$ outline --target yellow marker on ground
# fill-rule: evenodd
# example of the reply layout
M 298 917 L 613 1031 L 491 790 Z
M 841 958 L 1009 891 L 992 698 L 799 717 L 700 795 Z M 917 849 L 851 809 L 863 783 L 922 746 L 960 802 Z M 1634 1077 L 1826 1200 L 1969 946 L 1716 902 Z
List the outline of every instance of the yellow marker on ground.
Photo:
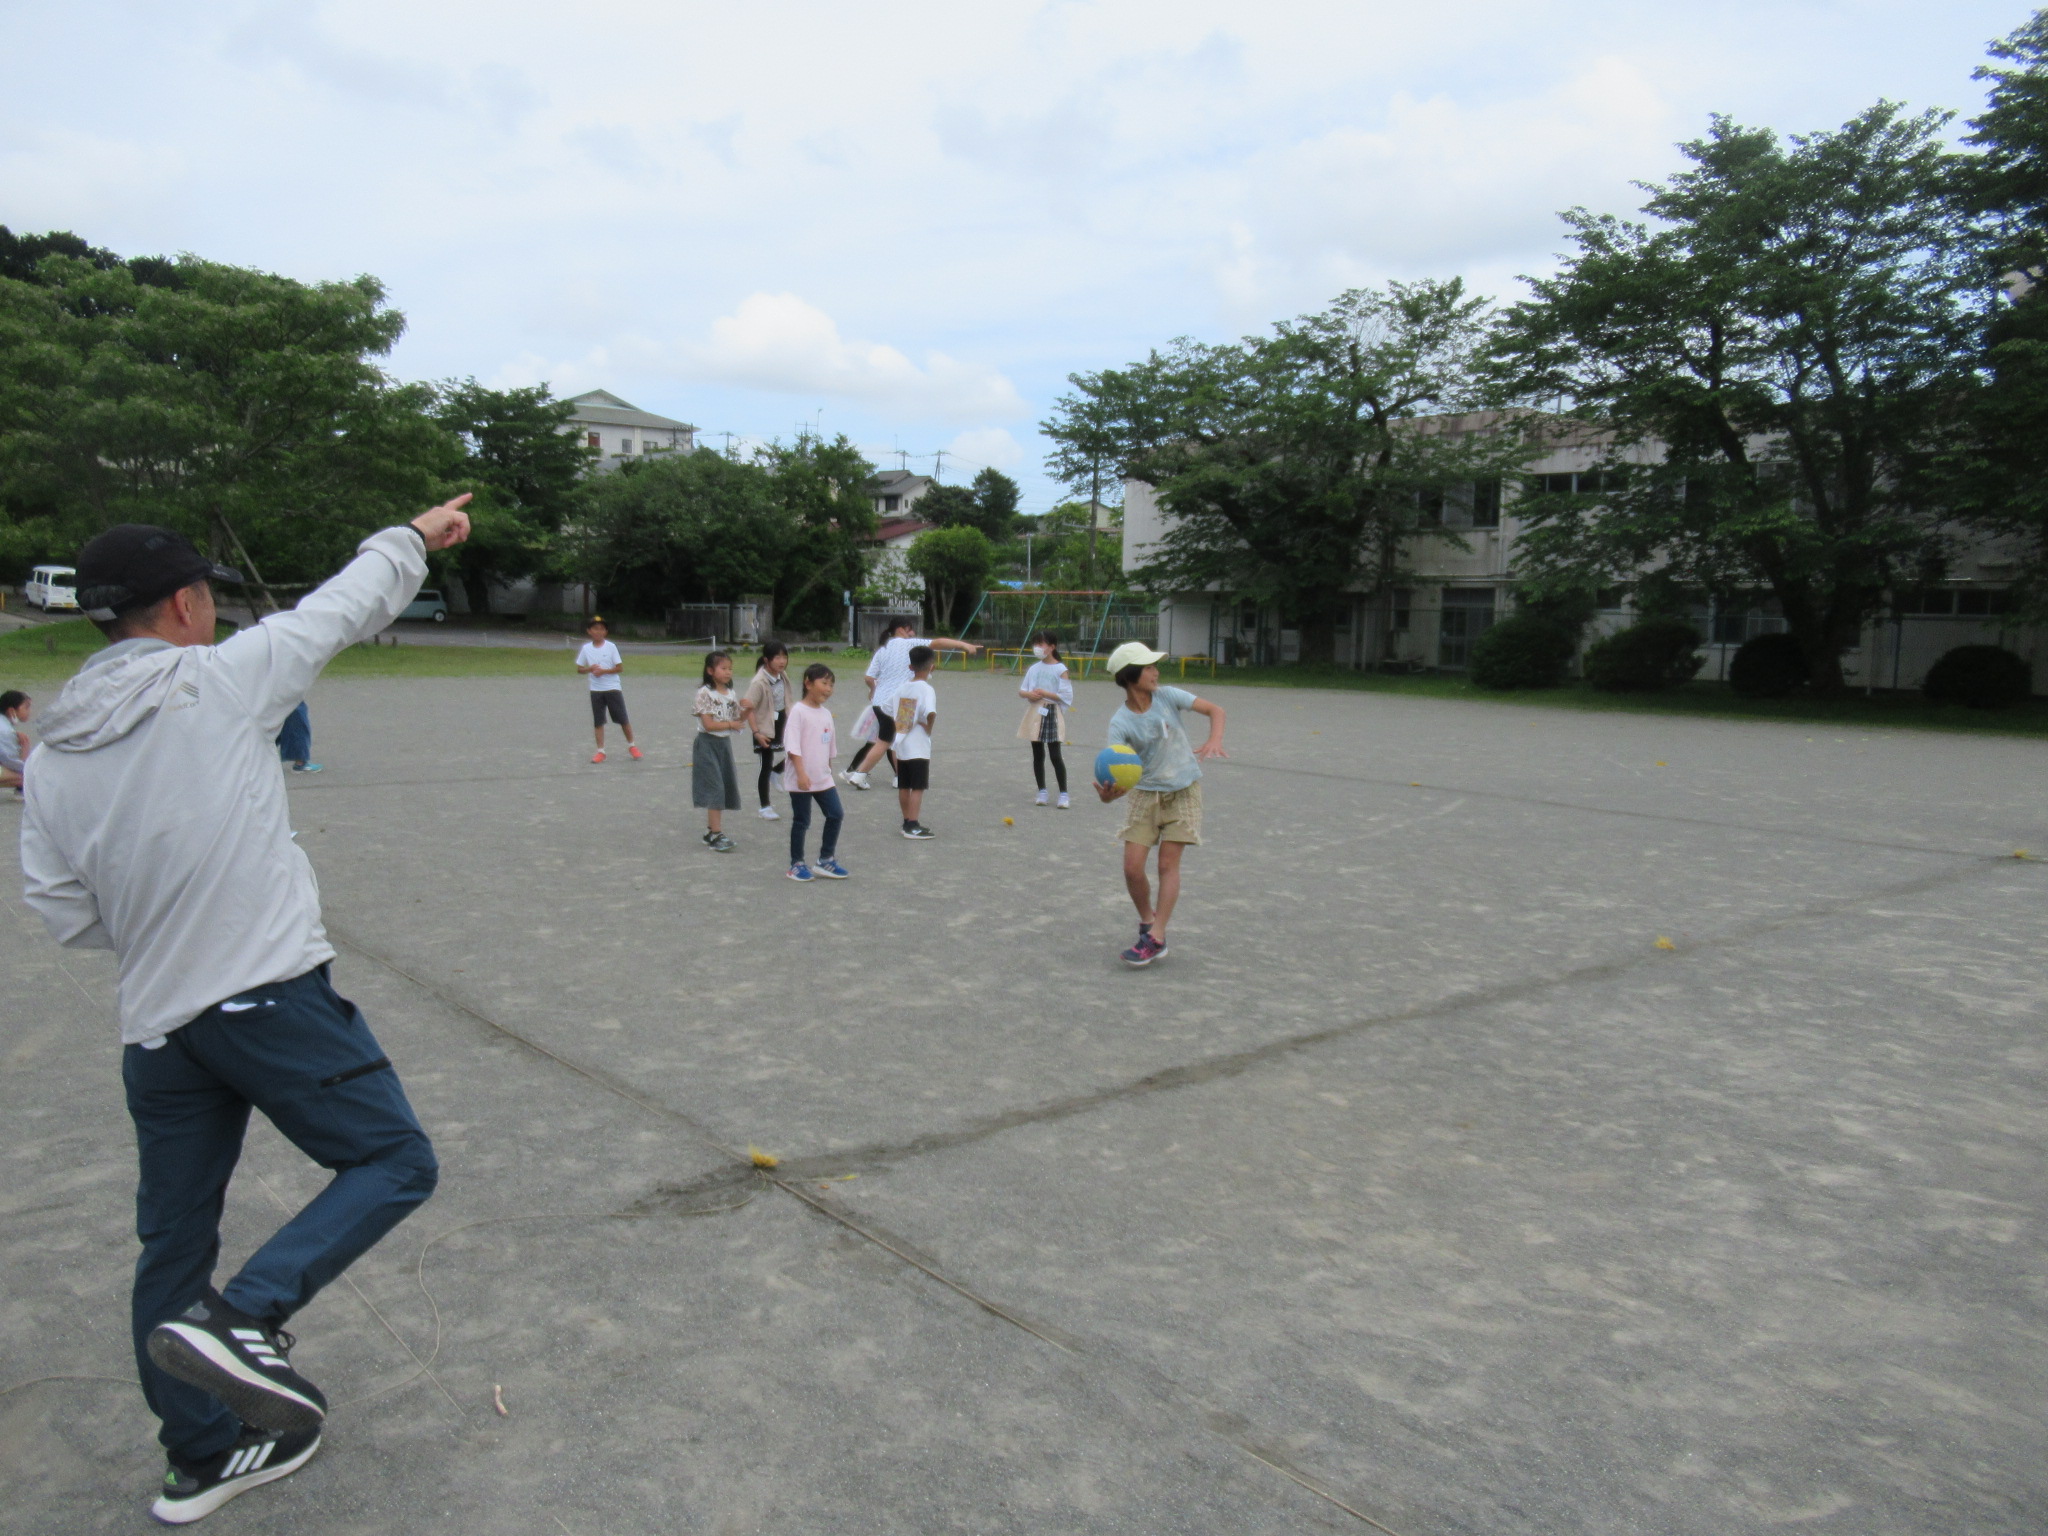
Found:
M 1666 951 L 1672 951 L 1676 949 L 1675 943 L 1669 937 L 1659 936 L 1655 941 L 1654 947 L 1659 950 Z

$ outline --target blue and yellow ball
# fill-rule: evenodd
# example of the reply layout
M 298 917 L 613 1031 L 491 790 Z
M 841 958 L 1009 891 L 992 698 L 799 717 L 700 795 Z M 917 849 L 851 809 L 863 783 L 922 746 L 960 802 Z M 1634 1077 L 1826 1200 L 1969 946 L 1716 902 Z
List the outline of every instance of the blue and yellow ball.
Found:
M 1115 744 L 1102 749 L 1095 760 L 1094 775 L 1097 782 L 1129 790 L 1135 787 L 1143 776 L 1143 763 L 1137 754 L 1127 745 Z

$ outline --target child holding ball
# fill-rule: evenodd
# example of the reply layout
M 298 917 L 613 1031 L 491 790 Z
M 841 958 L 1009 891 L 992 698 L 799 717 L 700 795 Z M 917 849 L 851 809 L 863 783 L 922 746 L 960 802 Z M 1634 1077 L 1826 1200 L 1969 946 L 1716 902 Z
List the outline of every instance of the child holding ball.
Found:
M 1225 711 L 1219 706 L 1179 688 L 1161 685 L 1156 664 L 1164 655 L 1133 641 L 1115 648 L 1107 667 L 1126 699 L 1110 720 L 1107 735 L 1109 746 L 1125 745 L 1142 761 L 1143 773 L 1134 789 L 1095 779 L 1097 796 L 1106 803 L 1129 795 L 1130 802 L 1122 829 L 1124 882 L 1138 912 L 1138 942 L 1120 954 L 1127 965 L 1138 969 L 1169 953 L 1164 935 L 1180 891 L 1180 864 L 1186 847 L 1201 843 L 1201 773 L 1197 759 L 1224 758 Z M 1180 718 L 1183 710 L 1209 717 L 1209 735 L 1199 747 L 1192 747 Z M 1148 851 L 1158 848 L 1158 895 L 1155 907 L 1147 871 Z

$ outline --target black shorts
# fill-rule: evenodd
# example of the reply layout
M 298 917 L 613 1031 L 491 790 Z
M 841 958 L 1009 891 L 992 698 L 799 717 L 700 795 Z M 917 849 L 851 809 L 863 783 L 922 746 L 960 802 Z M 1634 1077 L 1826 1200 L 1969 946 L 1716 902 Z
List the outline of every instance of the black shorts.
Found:
M 877 732 L 876 739 L 885 744 L 893 742 L 896 735 L 896 728 L 893 713 L 886 711 L 879 706 L 871 706 L 874 717 L 877 723 Z
M 899 758 L 897 762 L 897 788 L 905 790 L 925 790 L 929 788 L 930 758 Z
M 621 689 L 592 690 L 590 697 L 593 726 L 599 728 L 604 726 L 607 716 L 622 727 L 629 723 Z

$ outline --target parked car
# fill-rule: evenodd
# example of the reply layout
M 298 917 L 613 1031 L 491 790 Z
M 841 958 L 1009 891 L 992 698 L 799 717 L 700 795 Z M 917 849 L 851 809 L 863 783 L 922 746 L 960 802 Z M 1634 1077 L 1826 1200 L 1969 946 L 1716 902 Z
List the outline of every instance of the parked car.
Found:
M 415 598 L 397 617 L 402 620 L 429 620 L 436 623 L 444 623 L 448 616 L 448 609 L 441 592 L 436 589 L 422 589 Z
M 76 569 L 67 565 L 39 565 L 34 568 L 23 589 L 24 601 L 46 610 L 78 610 L 75 586 Z

